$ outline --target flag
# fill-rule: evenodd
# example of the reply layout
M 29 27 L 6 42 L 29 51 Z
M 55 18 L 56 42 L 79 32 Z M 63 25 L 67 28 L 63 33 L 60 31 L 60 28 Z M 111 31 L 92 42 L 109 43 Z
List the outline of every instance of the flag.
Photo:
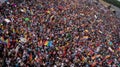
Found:
M 46 46 L 50 46 L 49 47 L 53 46 L 52 42 L 53 43 L 52 41 L 45 41 L 44 45 Z
M 54 42 L 50 41 L 48 43 L 49 48 L 50 47 L 54 46 L 53 45 L 52 43 Z
M 44 45 L 47 46 L 48 46 L 48 43 L 50 42 L 46 41 L 45 41 Z

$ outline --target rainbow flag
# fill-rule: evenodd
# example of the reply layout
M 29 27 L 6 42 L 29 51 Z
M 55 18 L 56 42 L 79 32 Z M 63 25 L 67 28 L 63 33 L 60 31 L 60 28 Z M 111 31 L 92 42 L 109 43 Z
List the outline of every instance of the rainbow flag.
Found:
M 45 41 L 44 45 L 47 46 L 48 46 L 49 41 Z
M 48 46 L 51 47 L 54 45 L 52 43 L 54 42 L 50 41 L 49 40 Z
M 52 41 L 45 41 L 44 45 L 46 46 L 50 46 L 49 47 L 53 46 L 52 42 L 53 43 Z

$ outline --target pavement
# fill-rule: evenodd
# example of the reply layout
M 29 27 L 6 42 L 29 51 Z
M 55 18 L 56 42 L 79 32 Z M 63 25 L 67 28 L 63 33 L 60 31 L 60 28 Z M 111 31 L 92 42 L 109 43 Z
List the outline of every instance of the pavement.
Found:
M 111 5 L 111 8 L 114 8 L 116 12 L 116 15 L 119 19 L 120 17 L 120 8 L 119 8 L 115 6 Z
M 100 4 L 101 3 L 106 7 L 110 6 L 111 5 L 110 11 L 111 10 L 112 11 L 116 11 L 116 13 L 115 13 L 118 18 L 120 18 L 120 8 L 117 7 L 104 1 L 103 0 L 99 0 Z

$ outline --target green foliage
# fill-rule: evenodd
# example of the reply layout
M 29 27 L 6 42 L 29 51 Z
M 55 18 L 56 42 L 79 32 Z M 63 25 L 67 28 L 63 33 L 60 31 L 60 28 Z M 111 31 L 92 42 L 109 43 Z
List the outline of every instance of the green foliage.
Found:
M 120 2 L 117 0 L 103 0 L 114 5 L 115 6 L 119 7 L 120 9 Z

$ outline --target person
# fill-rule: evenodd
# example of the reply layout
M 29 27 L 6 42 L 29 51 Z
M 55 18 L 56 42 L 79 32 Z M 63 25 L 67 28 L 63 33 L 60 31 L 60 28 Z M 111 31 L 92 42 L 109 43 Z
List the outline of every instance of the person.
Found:
M 0 49 L 2 53 L 1 57 L 4 55 L 4 57 L 5 58 L 0 58 L 1 62 L 3 62 L 2 66 L 13 66 L 17 67 L 21 66 L 26 67 L 33 67 L 46 66 L 50 67 L 54 66 L 55 67 L 59 66 L 64 67 L 62 66 L 78 67 L 87 66 L 85 67 L 96 66 L 110 66 L 108 67 L 115 66 L 119 66 L 119 55 L 120 57 L 119 51 L 120 47 L 119 46 L 120 42 L 119 31 L 120 31 L 119 26 L 120 26 L 119 21 L 120 23 L 119 18 L 116 17 L 114 13 L 107 8 L 103 6 L 100 2 L 93 0 L 62 0 L 24 0 L 21 2 L 16 2 L 13 0 L 9 0 L 1 5 L 0 8 L 0 20 Z

